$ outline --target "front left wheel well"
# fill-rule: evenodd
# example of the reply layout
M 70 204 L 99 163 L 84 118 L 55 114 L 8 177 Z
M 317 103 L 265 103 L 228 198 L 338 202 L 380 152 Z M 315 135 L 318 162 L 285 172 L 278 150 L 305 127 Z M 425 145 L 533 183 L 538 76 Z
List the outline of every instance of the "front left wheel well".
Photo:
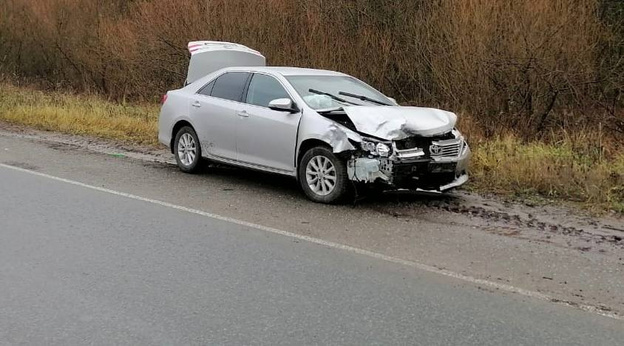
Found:
M 332 148 L 327 145 L 317 145 L 306 150 L 301 159 L 298 170 L 299 183 L 302 189 L 309 199 L 317 203 L 336 204 L 345 201 L 352 191 L 352 187 L 349 183 L 347 167 L 343 156 L 332 152 Z
M 296 162 L 296 166 L 298 167 L 301 161 L 301 160 L 307 151 L 315 147 L 325 147 L 331 149 L 332 149 L 330 145 L 327 143 L 323 141 L 316 139 L 307 139 L 301 143 L 298 153 Z
M 333 152 L 333 149 L 331 145 L 321 140 L 312 138 L 313 139 L 307 139 L 302 142 L 298 151 L 296 159 L 296 167 L 298 173 L 298 168 L 304 155 L 305 155 L 307 151 L 316 147 L 325 147 Z M 352 151 L 344 151 L 346 152 L 333 153 L 338 157 L 346 161 L 351 156 Z M 299 178 L 299 174 L 297 174 L 297 181 Z

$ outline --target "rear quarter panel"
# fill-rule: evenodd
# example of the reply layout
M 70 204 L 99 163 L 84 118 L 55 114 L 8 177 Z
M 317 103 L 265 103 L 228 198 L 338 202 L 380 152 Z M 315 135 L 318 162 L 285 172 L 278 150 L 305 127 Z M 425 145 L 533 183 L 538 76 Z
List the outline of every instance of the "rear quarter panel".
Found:
M 189 101 L 188 92 L 182 88 L 177 90 L 169 91 L 167 94 L 167 101 L 162 105 L 159 117 L 159 126 L 158 124 L 159 131 L 158 136 L 159 142 L 169 147 L 173 136 L 172 131 L 176 123 L 182 120 L 185 120 L 192 124 L 189 114 Z

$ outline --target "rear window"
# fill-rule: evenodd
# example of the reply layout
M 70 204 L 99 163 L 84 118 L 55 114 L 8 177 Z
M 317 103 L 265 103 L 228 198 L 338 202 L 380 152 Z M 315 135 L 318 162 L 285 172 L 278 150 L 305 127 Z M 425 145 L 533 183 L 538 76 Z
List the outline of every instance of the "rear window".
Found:
M 211 96 L 224 99 L 235 101 L 241 101 L 244 89 L 250 73 L 242 72 L 231 72 L 223 75 L 217 78 L 214 85 L 212 89 Z
M 203 87 L 198 92 L 198 93 L 203 95 L 210 96 L 212 92 L 213 87 L 214 87 L 215 82 L 213 79 L 213 81 L 209 83 Z

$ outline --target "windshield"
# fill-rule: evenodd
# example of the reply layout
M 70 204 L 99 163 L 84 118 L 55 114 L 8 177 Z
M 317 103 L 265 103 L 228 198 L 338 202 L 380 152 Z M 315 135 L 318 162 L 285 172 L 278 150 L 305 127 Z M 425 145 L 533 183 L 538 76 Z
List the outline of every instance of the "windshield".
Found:
M 389 104 L 393 104 L 387 97 L 368 85 L 350 76 L 289 76 L 287 79 L 299 94 L 310 107 L 316 110 L 335 108 L 352 105 L 376 105 L 376 103 L 362 100 L 341 94 L 341 92 L 364 96 L 380 103 Z M 337 99 L 327 95 L 318 94 L 320 92 L 336 96 L 348 102 L 342 102 Z

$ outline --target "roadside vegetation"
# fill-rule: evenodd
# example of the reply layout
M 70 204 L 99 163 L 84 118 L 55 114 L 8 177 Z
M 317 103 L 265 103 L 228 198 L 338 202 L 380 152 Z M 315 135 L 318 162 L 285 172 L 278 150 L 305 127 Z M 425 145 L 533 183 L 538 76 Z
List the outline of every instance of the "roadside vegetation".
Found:
M 472 142 L 474 148 L 471 168 L 472 180 L 467 187 L 481 193 L 487 192 L 505 196 L 518 197 L 525 201 L 533 200 L 535 196 L 542 197 L 538 203 L 542 203 L 549 199 L 579 202 L 589 209 L 596 211 L 610 210 L 624 214 L 624 153 L 620 144 L 617 152 L 609 153 L 598 144 L 601 138 L 601 133 L 591 134 L 572 135 L 546 142 L 542 141 L 523 141 L 513 134 Z
M 474 150 L 471 189 L 515 196 L 540 196 L 577 201 L 596 208 L 624 211 L 624 3 L 620 0 L 532 0 L 512 1 L 490 0 L 304 0 L 177 0 L 173 6 L 170 0 L 0 0 L 0 74 L 4 80 L 0 92 L 0 119 L 45 129 L 155 144 L 157 102 L 165 91 L 180 86 L 185 77 L 188 58 L 186 45 L 190 40 L 205 39 L 240 42 L 264 53 L 270 64 L 332 69 L 352 74 L 404 103 L 453 110 L 460 115 L 460 129 L 468 135 Z
M 30 88 L 18 87 L 7 84 L 0 84 L 0 120 L 15 124 L 24 125 L 43 130 L 55 131 L 72 134 L 96 136 L 102 138 L 120 140 L 138 144 L 157 145 L 157 122 L 159 109 L 158 104 L 128 105 L 107 101 L 96 95 L 76 95 L 58 92 L 44 92 Z

